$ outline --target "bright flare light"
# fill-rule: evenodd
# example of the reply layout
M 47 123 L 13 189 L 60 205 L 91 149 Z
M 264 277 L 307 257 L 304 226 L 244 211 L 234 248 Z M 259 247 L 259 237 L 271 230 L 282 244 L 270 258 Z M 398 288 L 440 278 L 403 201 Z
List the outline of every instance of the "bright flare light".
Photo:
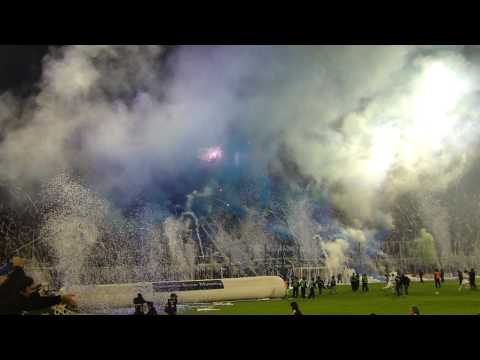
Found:
M 217 147 L 213 147 L 204 149 L 201 149 L 200 152 L 199 156 L 200 160 L 207 162 L 214 162 L 220 160 L 223 156 L 223 150 L 218 145 Z
M 446 136 L 453 130 L 456 120 L 453 112 L 461 99 L 468 91 L 467 82 L 459 77 L 452 69 L 445 64 L 440 62 L 433 62 L 426 70 L 421 78 L 414 98 L 413 107 L 413 125 L 409 130 L 409 135 L 417 140 L 428 138 L 436 142 L 430 144 L 436 149 L 445 136 Z
M 438 61 L 428 65 L 416 83 L 413 91 L 410 110 L 405 112 L 404 125 L 399 127 L 379 126 L 372 134 L 372 144 L 367 165 L 368 172 L 372 181 L 378 184 L 382 181 L 385 175 L 397 158 L 407 167 L 411 167 L 421 158 L 441 149 L 447 137 L 452 134 L 458 121 L 458 117 L 455 111 L 461 100 L 469 91 L 469 83 L 448 65 Z

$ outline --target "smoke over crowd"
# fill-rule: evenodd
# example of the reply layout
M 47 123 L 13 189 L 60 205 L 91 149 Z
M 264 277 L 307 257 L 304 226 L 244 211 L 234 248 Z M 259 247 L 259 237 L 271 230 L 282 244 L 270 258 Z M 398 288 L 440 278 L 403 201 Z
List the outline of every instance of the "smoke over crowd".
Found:
M 480 248 L 478 218 L 480 208 L 478 143 L 480 127 L 478 123 L 480 48 L 475 46 L 180 46 L 167 49 L 160 46 L 68 46 L 51 50 L 43 60 L 42 76 L 35 93 L 27 98 L 20 98 L 7 91 L 0 95 L 0 184 L 14 184 L 35 198 L 43 186 L 66 174 L 76 179 L 124 217 L 138 207 L 150 210 L 159 223 L 190 210 L 202 219 L 220 211 L 223 216 L 235 215 L 251 223 L 247 209 L 274 214 L 259 221 L 265 229 L 282 228 L 300 244 L 303 258 L 313 262 L 324 256 L 338 269 L 345 260 L 345 251 L 359 245 L 377 254 L 383 251 L 382 241 L 408 239 L 422 248 L 429 260 L 456 255 L 477 255 Z M 231 245 L 216 243 L 223 252 L 236 251 L 243 257 L 248 255 L 241 245 L 237 248 L 229 234 L 218 231 Z

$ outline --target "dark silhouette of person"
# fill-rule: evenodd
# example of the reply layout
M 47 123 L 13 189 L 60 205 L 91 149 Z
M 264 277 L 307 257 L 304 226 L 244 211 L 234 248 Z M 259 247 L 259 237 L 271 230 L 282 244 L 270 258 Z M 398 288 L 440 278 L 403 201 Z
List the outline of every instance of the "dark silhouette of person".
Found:
M 167 315 L 172 316 L 176 315 L 177 313 L 177 308 L 175 303 L 173 299 L 171 298 L 169 299 L 168 299 L 167 303 L 164 309 L 164 311 Z
M 322 291 L 324 287 L 325 287 L 324 282 L 321 278 L 322 277 L 317 277 L 317 286 L 319 291 L 319 295 L 322 295 Z
M 336 294 L 336 281 L 335 276 L 332 276 L 330 281 L 329 288 L 331 295 L 332 293 Z
M 292 315 L 297 316 L 302 316 L 303 314 L 300 310 L 298 305 L 297 302 L 293 302 L 291 303 Z
M 158 314 L 153 302 L 147 302 L 147 309 L 148 307 L 147 315 L 158 315 Z
M 337 281 L 339 284 L 342 283 L 342 274 L 341 273 L 337 275 Z
M 421 270 L 420 269 L 419 274 L 420 282 L 423 283 L 424 282 L 423 279 L 424 272 Z
M 178 295 L 177 297 L 176 293 L 172 293 L 170 296 L 170 297 L 172 300 L 175 307 L 177 306 L 178 302 Z
M 445 273 L 443 269 L 440 270 L 440 274 L 441 282 L 444 283 L 445 281 Z
M 457 270 L 457 273 L 459 282 L 459 286 L 461 286 L 464 278 L 463 275 L 462 271 L 461 270 Z
M 356 280 L 355 273 L 351 276 L 350 280 L 352 291 L 355 292 L 356 290 L 356 283 L 355 285 Z
M 367 292 L 369 291 L 368 286 L 368 277 L 366 273 L 365 272 L 362 276 L 362 292 Z
M 292 284 L 292 295 L 294 298 L 298 298 L 299 288 L 299 282 L 297 278 L 298 277 L 294 277 Z
M 407 294 L 408 296 L 408 291 L 410 284 L 410 278 L 404 274 L 402 274 L 402 285 L 406 296 Z
M 314 278 L 311 278 L 311 280 L 308 285 L 309 289 L 309 293 L 308 298 L 309 299 L 315 298 L 315 293 L 314 291 L 316 283 Z
M 476 284 L 476 274 L 474 269 L 472 268 L 469 273 L 469 282 L 471 290 L 475 290 L 477 289 Z
M 74 306 L 75 302 L 72 294 L 57 296 L 41 296 L 38 291 L 39 289 L 33 286 L 34 282 L 31 277 L 25 276 L 26 277 L 19 278 L 15 284 L 14 292 L 9 293 L 4 297 L 0 298 L 0 315 L 20 315 L 25 311 L 41 310 L 55 305 L 62 304 Z
M 300 282 L 301 297 L 304 298 L 306 298 L 306 295 L 307 283 L 305 279 L 306 278 L 302 278 Z
M 435 288 L 441 288 L 441 274 L 439 270 L 437 268 L 434 273 Z
M 397 296 L 401 296 L 402 280 L 402 276 L 397 271 L 397 274 L 395 278 L 395 289 Z
M 136 298 L 133 299 L 133 303 L 134 305 L 135 311 L 134 315 L 144 315 L 145 313 L 145 307 L 146 301 L 143 297 L 141 293 L 138 293 Z

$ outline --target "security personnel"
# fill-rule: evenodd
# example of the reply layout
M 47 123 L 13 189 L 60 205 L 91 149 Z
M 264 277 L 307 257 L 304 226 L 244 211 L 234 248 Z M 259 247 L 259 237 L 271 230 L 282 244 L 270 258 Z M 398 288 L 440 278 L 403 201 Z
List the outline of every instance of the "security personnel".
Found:
M 355 284 L 356 276 L 355 278 L 355 274 L 356 273 L 352 274 L 350 280 L 352 291 L 354 292 L 356 291 Z
M 301 296 L 302 298 L 306 298 L 306 294 L 307 284 L 305 278 L 303 278 L 300 280 L 300 284 Z
M 397 274 L 395 278 L 395 289 L 397 296 L 403 295 L 401 294 L 402 282 L 402 276 L 397 271 Z
M 325 286 L 324 281 L 320 278 L 322 277 L 317 277 L 317 281 L 316 283 L 319 291 L 319 295 L 323 294 L 322 293 L 322 291 Z
M 362 276 L 362 292 L 367 292 L 369 291 L 368 286 L 368 279 L 367 274 L 364 273 Z
M 293 292 L 292 290 L 292 295 L 294 298 L 298 298 L 299 282 L 297 278 L 295 276 L 292 283 Z

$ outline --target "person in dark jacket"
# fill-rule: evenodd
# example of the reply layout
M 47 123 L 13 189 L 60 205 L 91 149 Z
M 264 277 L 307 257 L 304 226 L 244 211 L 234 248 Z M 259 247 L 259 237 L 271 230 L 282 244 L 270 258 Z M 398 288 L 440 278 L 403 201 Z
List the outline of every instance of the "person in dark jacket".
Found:
M 402 276 L 398 272 L 395 278 L 395 289 L 397 296 L 401 296 L 402 282 Z
M 350 279 L 351 287 L 352 291 L 355 292 L 356 290 L 356 285 L 355 283 L 356 279 L 355 274 L 356 273 L 352 274 Z
M 297 278 L 295 276 L 292 283 L 292 297 L 297 298 L 298 298 L 299 282 Z
M 295 302 L 293 302 L 291 303 L 292 315 L 297 316 L 302 316 L 303 314 L 300 310 L 297 303 Z
M 0 299 L 0 315 L 20 315 L 24 312 L 45 309 L 60 304 L 64 304 L 70 306 L 75 306 L 74 295 L 71 294 L 59 296 L 40 296 L 38 292 L 35 288 L 33 278 L 26 276 L 18 280 L 18 281 L 15 285 L 15 292 L 8 294 L 8 296 Z
M 301 295 L 302 298 L 306 298 L 306 295 L 307 283 L 305 279 L 306 278 L 302 278 L 300 281 L 300 285 Z
M 177 307 L 173 299 L 169 298 L 171 299 L 168 299 L 167 303 L 164 309 L 164 311 L 167 315 L 172 316 L 176 315 L 177 313 Z
M 477 289 L 476 284 L 476 274 L 474 269 L 472 268 L 470 272 L 469 273 L 469 281 L 471 290 L 475 290 Z
M 463 275 L 462 271 L 461 270 L 457 270 L 457 273 L 459 282 L 459 286 L 461 286 L 464 278 Z
M 421 270 L 420 269 L 419 274 L 420 282 L 423 283 L 424 282 L 423 279 L 424 272 Z
M 316 298 L 315 297 L 315 291 L 316 283 L 314 278 L 311 278 L 311 280 L 308 285 L 309 291 L 308 299 Z
M 145 313 L 145 307 L 146 301 L 143 297 L 141 293 L 138 293 L 136 298 L 133 299 L 133 303 L 134 305 L 135 311 L 134 315 L 144 315 Z
M 324 281 L 320 278 L 322 277 L 317 277 L 317 279 L 316 283 L 319 291 L 319 295 L 322 295 L 322 291 L 325 286 Z
M 178 297 L 176 293 L 172 293 L 170 296 L 170 298 L 172 301 L 175 307 L 177 306 L 178 302 Z
M 19 267 L 15 267 L 13 271 L 9 274 L 0 286 L 0 298 L 4 298 L 10 296 L 8 295 L 16 294 L 20 291 L 19 287 L 23 286 L 26 276 L 25 272 L 24 272 L 23 268 Z
M 445 273 L 443 269 L 440 270 L 440 274 L 441 282 L 444 283 L 445 281 Z
M 408 291 L 410 284 L 410 279 L 407 275 L 403 274 L 402 275 L 402 280 L 401 280 L 405 295 L 408 295 Z
M 336 288 L 337 286 L 335 276 L 332 276 L 328 287 L 329 287 L 330 293 L 331 294 L 336 294 Z
M 158 315 L 158 314 L 153 302 L 147 302 L 147 309 L 148 307 L 147 315 Z

